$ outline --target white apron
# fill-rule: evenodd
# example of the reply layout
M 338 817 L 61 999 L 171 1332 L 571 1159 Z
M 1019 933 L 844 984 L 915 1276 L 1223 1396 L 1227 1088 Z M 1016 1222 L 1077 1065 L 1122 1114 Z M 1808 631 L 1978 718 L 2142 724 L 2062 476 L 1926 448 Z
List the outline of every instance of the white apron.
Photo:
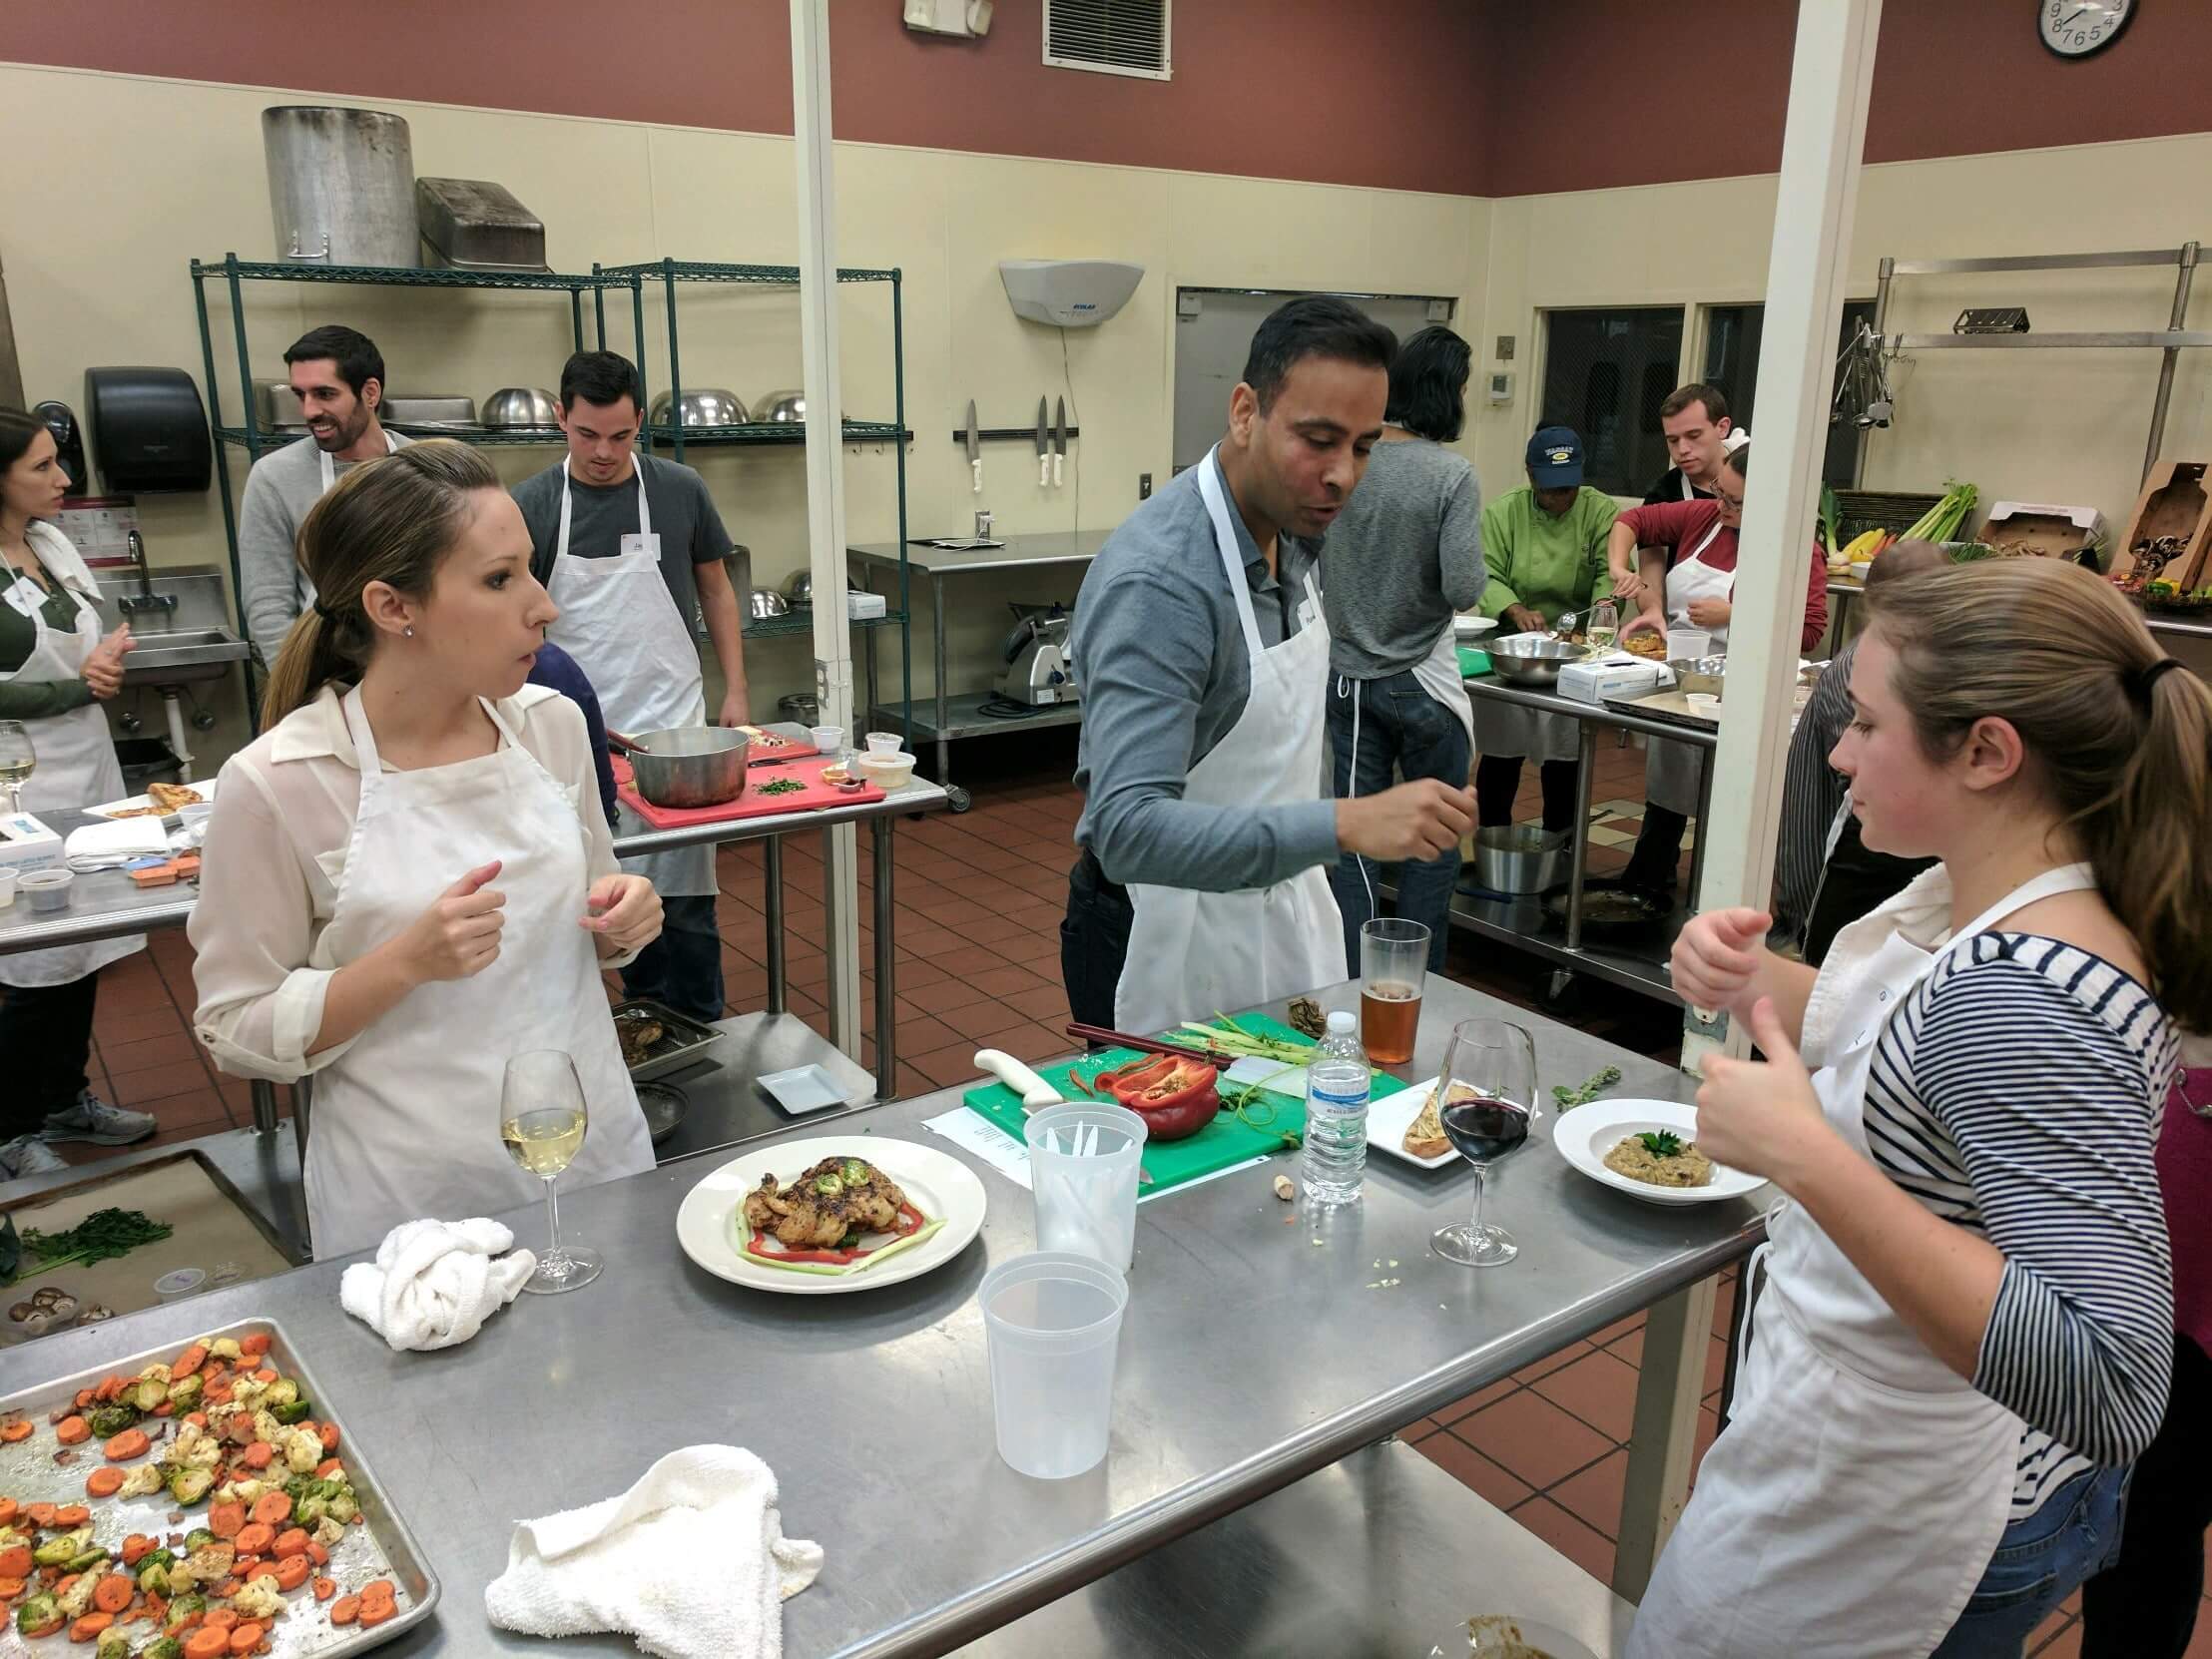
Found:
M 304 565 L 295 558 L 294 563 L 295 576 L 294 583 L 297 600 L 295 616 L 312 607 L 317 597 L 317 590 Z M 334 455 L 318 447 L 317 454 L 321 495 L 327 495 L 334 486 L 336 475 Z M 397 435 L 387 430 L 383 433 L 387 454 L 393 453 L 402 445 Z
M 562 1180 L 570 1190 L 653 1168 L 650 1138 L 608 1014 L 592 933 L 579 926 L 588 887 L 585 834 L 573 801 L 486 704 L 503 742 L 490 756 L 418 771 L 384 773 L 357 689 L 341 705 L 360 768 L 360 802 L 324 942 L 335 964 L 351 963 L 413 923 L 461 873 L 498 858 L 503 866 L 492 884 L 506 896 L 500 953 L 473 977 L 420 985 L 361 1033 L 339 1058 L 318 1073 L 304 1175 L 313 1254 L 323 1260 L 372 1247 L 404 1220 L 494 1215 L 540 1199 L 543 1182 L 517 1168 L 501 1148 L 498 1117 L 505 1063 L 519 1051 L 557 1047 L 573 1055 L 591 1115 L 584 1145 Z
M 128 794 L 104 710 L 97 702 L 67 713 L 23 723 L 36 755 L 35 771 L 19 792 L 23 810 L 33 813 L 82 808 L 119 799 Z M 54 582 L 76 599 L 76 627 L 68 633 L 51 628 L 41 612 L 48 595 L 29 576 L 17 575 L 0 599 L 32 620 L 37 632 L 34 650 L 20 668 L 0 679 L 28 683 L 75 680 L 102 637 L 101 621 L 92 603 L 98 587 L 77 551 L 60 530 L 42 522 L 31 522 L 26 533 L 30 546 Z M 84 944 L 0 956 L 0 984 L 25 988 L 48 987 L 72 982 L 146 946 L 143 934 Z
M 1338 983 L 1348 977 L 1342 916 L 1323 867 L 1316 865 L 1268 888 L 1216 893 L 1137 883 L 1127 889 L 1134 911 L 1125 966 L 1116 990 L 1116 1026 L 1139 1035 Z M 1314 801 L 1326 777 L 1330 636 L 1319 595 L 1309 574 L 1297 632 L 1273 649 L 1263 649 L 1237 537 L 1231 524 L 1214 453 L 1201 463 L 1199 482 L 1250 657 L 1250 687 L 1244 711 L 1218 744 L 1188 771 L 1184 800 L 1243 810 Z
M 1659 1562 L 1626 1651 L 1627 1659 L 1926 1659 L 1959 1617 L 2008 1521 L 2023 1422 L 1940 1362 L 1809 1216 L 1785 1199 L 1769 1211 L 1765 1282 L 1755 1303 L 1730 1422 L 1701 1464 L 1693 1497 Z M 1863 1099 L 1876 1043 L 1886 1021 L 1947 953 L 2039 898 L 2094 885 L 2086 864 L 2050 870 L 2014 890 L 1946 941 L 1949 878 L 1939 867 L 1838 934 L 1805 1011 L 1803 1051 L 1825 1114 L 1859 1156 L 1869 1156 Z
M 579 557 L 568 552 L 573 514 L 565 458 L 561 515 L 550 589 L 561 613 L 548 632 L 549 639 L 576 659 L 592 683 L 608 727 L 630 736 L 707 724 L 698 648 L 661 572 L 659 539 L 652 530 L 644 467 L 634 459 L 640 531 L 624 538 L 614 557 Z M 621 860 L 625 871 L 646 875 L 664 897 L 715 894 L 715 846 L 703 844 Z
M 1697 812 L 1701 750 L 1673 740 L 1652 738 L 1647 749 L 1646 797 L 1650 802 L 1684 817 Z M 1669 628 L 1698 628 L 1689 618 L 1689 606 L 1698 599 L 1729 598 L 1735 576 L 1704 561 L 1701 556 L 1722 528 L 1719 518 L 1687 556 L 1668 571 L 1665 584 L 1665 615 Z M 1715 654 L 1726 652 L 1727 626 L 1710 628 L 1711 649 Z

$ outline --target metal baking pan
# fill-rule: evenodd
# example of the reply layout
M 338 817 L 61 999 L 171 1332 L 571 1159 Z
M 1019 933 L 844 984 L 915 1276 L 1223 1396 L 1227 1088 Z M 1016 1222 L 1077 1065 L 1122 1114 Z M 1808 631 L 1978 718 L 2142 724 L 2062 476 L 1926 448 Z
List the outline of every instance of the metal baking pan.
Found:
M 648 998 L 621 1002 L 611 1011 L 618 1022 L 634 1014 L 643 1014 L 665 1026 L 664 1036 L 649 1049 L 644 1059 L 627 1067 L 634 1082 L 651 1081 L 701 1064 L 712 1058 L 712 1052 L 723 1040 L 725 1033 L 713 1026 L 702 1023 Z
M 364 1517 L 331 1552 L 323 1574 L 337 1581 L 341 1597 L 378 1576 L 390 1579 L 398 1589 L 397 1615 L 373 1628 L 333 1627 L 306 1587 L 286 1595 L 288 1611 L 268 1629 L 274 1659 L 326 1659 L 368 1651 L 429 1620 L 440 1596 L 441 1584 L 341 1420 L 340 1457 Z M 205 1507 L 180 1510 L 164 1495 L 130 1499 L 89 1499 L 83 1489 L 86 1472 L 102 1465 L 97 1440 L 81 1445 L 69 1465 L 54 1462 L 56 1443 L 47 1417 L 110 1375 L 135 1376 L 152 1363 L 172 1361 L 186 1345 L 179 1342 L 26 1387 L 0 1398 L 0 1415 L 23 1414 L 37 1424 L 37 1431 L 17 1445 L 0 1445 L 0 1489 L 21 1502 L 87 1503 L 92 1509 L 96 1541 L 118 1545 L 132 1531 L 162 1538 L 204 1524 Z M 204 1333 L 200 1340 L 268 1335 L 270 1365 L 297 1382 L 320 1418 L 321 1388 L 281 1327 L 272 1320 L 250 1319 Z

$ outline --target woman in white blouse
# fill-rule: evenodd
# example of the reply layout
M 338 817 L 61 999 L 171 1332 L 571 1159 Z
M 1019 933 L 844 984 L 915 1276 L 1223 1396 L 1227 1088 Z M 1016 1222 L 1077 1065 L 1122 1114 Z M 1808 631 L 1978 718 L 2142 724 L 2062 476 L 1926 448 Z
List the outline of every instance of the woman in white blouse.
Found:
M 586 1089 L 591 1127 L 567 1179 L 578 1186 L 652 1168 L 651 1142 L 609 1020 L 599 970 L 626 962 L 661 930 L 661 902 L 648 880 L 618 870 L 579 708 L 524 681 L 556 608 L 530 572 L 531 537 L 489 462 L 461 443 L 433 440 L 361 465 L 318 502 L 301 527 L 298 553 L 319 597 L 289 632 L 265 697 L 263 736 L 224 767 L 207 840 L 202 892 L 192 920 L 200 1034 L 226 1072 L 279 1081 L 317 1079 L 304 1175 L 314 1254 L 323 1259 L 369 1248 L 400 1221 L 497 1213 L 530 1202 L 541 1186 L 510 1162 L 499 1141 L 500 1088 L 506 1060 L 532 1048 L 569 1050 Z

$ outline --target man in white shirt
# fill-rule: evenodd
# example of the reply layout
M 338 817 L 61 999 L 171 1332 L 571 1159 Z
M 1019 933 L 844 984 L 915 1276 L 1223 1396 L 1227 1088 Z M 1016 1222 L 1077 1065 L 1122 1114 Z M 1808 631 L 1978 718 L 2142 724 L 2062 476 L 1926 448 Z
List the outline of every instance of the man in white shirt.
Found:
M 291 623 L 314 600 L 313 586 L 295 557 L 296 530 L 310 508 L 354 464 L 408 444 L 408 438 L 384 430 L 378 417 L 383 398 L 384 361 L 372 340 L 350 327 L 328 323 L 304 334 L 284 352 L 290 386 L 303 407 L 309 435 L 262 456 L 250 472 L 244 494 L 238 535 L 244 604 L 249 635 L 266 668 L 273 666 Z

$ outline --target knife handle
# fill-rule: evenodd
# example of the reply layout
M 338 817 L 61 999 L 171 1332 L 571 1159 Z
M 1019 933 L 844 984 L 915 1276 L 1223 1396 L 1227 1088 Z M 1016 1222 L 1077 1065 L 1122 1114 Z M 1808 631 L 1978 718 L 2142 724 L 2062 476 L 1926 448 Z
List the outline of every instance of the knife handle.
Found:
M 1063 455 L 1061 451 L 1055 450 L 1051 457 L 1051 482 L 1054 487 L 1061 486 L 1063 478 Z
M 1052 461 L 1049 454 L 1040 453 L 1039 458 L 1040 469 L 1039 486 L 1044 487 L 1051 483 Z
M 979 457 L 971 460 L 972 486 L 972 493 L 980 494 L 982 487 L 982 463 Z

